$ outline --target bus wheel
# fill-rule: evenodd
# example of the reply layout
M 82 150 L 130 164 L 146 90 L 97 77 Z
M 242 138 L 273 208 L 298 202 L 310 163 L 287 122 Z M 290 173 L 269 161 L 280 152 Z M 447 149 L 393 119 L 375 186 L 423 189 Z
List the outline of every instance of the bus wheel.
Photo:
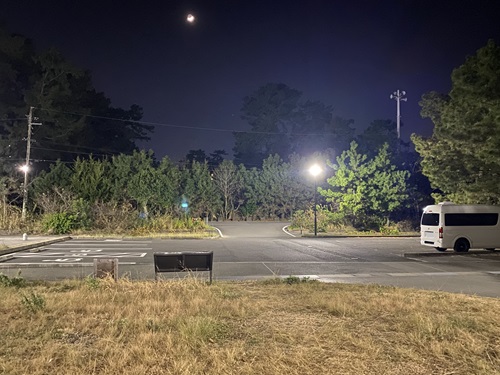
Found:
M 442 252 L 446 251 L 447 249 L 448 248 L 436 247 L 435 248 L 436 250 Z
M 464 239 L 465 238 L 460 238 L 455 242 L 454 249 L 455 252 L 468 252 L 470 248 L 470 244 L 469 244 L 468 240 Z

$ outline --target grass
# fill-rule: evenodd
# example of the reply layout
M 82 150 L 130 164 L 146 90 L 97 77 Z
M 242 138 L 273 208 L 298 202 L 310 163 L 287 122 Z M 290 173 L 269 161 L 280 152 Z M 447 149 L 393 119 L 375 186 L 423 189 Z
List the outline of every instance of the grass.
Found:
M 403 237 L 420 236 L 420 232 L 402 232 L 394 233 L 390 234 L 372 231 L 356 231 L 352 230 L 348 231 L 344 231 L 338 230 L 339 231 L 319 232 L 317 233 L 317 237 Z M 314 232 L 303 231 L 302 236 L 305 237 L 315 237 Z
M 500 374 L 500 300 L 453 294 L 387 287 L 321 283 L 290 278 L 263 282 L 215 283 L 210 286 L 196 279 L 175 281 L 147 282 L 92 280 L 16 284 L 0 283 L 0 317 L 0 374 L 86 374 L 365 374 Z
M 158 239 L 192 239 L 215 238 L 220 236 L 216 230 L 206 229 L 208 230 L 196 231 L 183 231 L 161 232 L 146 232 L 138 234 L 128 232 L 127 235 L 118 234 L 114 232 L 100 231 L 94 231 L 91 233 L 80 231 L 70 234 L 74 238 L 118 238 L 149 239 L 153 238 Z

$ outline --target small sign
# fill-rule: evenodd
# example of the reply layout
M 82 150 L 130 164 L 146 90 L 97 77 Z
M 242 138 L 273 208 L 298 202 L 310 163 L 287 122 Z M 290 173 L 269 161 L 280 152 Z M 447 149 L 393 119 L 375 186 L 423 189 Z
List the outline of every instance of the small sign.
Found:
M 118 277 L 118 259 L 106 259 L 100 258 L 102 259 L 94 259 L 94 277 L 99 278 L 103 278 L 110 277 L 117 281 Z

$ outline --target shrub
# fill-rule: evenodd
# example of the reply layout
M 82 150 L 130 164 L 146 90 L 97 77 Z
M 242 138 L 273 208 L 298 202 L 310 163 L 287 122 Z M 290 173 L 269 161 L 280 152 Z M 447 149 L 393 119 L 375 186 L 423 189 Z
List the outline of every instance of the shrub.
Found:
M 105 203 L 101 202 L 96 202 L 92 207 L 92 211 L 93 225 L 95 229 L 104 230 L 109 232 L 120 233 L 126 232 L 136 227 L 139 222 L 137 211 L 128 203 L 119 204 L 114 202 L 109 202 Z
M 136 234 L 141 234 L 156 233 L 176 231 L 193 231 L 193 232 L 206 230 L 207 227 L 202 219 L 198 218 L 185 217 L 177 218 L 165 215 L 163 216 L 149 217 L 151 218 L 141 220 L 140 225 L 136 229 Z
M 316 214 L 317 216 L 317 226 L 318 232 L 324 232 L 338 230 L 344 226 L 345 218 L 343 213 L 337 211 L 333 212 L 326 207 L 318 207 Z M 312 232 L 314 229 L 314 213 L 313 209 L 306 210 L 308 211 L 300 210 L 295 212 L 292 218 L 292 227 L 302 230 L 305 229 Z
M 81 198 L 73 201 L 72 204 L 72 208 L 71 212 L 72 212 L 75 218 L 75 229 L 88 229 L 91 227 L 92 219 L 91 205 L 86 201 Z
M 26 283 L 25 279 L 24 279 L 18 275 L 14 277 L 10 278 L 6 275 L 2 274 L 0 274 L 0 285 L 6 287 L 14 287 L 19 288 L 23 287 L 27 284 Z
M 397 226 L 395 225 L 385 225 L 380 227 L 380 233 L 386 235 L 398 235 L 400 232 Z
M 66 234 L 70 232 L 78 227 L 78 219 L 76 215 L 71 213 L 65 212 L 60 213 L 56 213 L 50 214 L 45 215 L 42 221 L 42 226 L 44 230 L 50 232 L 54 234 Z
M 29 312 L 34 314 L 35 313 L 44 309 L 46 304 L 44 297 L 40 295 L 35 292 L 32 291 L 28 294 L 23 294 L 22 297 L 21 301 L 22 303 Z

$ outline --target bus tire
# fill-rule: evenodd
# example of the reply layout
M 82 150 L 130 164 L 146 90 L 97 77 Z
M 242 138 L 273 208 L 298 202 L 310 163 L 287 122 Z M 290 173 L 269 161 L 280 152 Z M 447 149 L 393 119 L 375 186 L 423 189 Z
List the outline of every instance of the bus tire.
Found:
M 436 247 L 435 248 L 436 250 L 442 252 L 446 251 L 447 249 L 448 248 Z
M 457 240 L 454 245 L 454 251 L 458 253 L 467 252 L 468 252 L 470 248 L 470 244 L 468 240 L 464 238 L 461 238 Z

